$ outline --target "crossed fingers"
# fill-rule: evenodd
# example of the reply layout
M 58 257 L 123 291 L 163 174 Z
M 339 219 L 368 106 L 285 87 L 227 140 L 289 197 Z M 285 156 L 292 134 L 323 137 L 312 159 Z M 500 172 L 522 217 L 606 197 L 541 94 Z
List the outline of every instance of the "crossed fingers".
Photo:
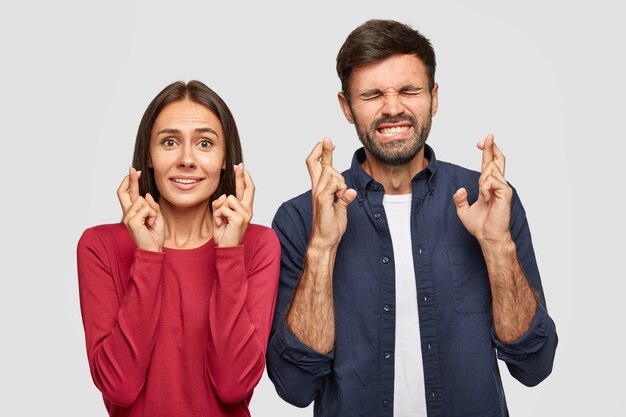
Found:
M 123 180 L 118 188 L 116 193 L 124 214 L 129 210 L 132 204 L 137 198 L 140 194 L 139 193 L 139 186 L 138 181 L 142 171 L 136 171 L 132 166 L 129 170 L 129 174 L 125 176 Z
M 480 187 L 480 194 L 488 201 L 491 197 L 491 192 L 498 193 L 504 192 L 508 195 L 509 187 L 504 176 L 506 165 L 506 158 L 499 148 L 495 143 L 493 134 L 488 134 L 486 138 L 483 142 L 477 144 L 477 147 L 483 151 L 482 155 L 481 174 L 478 183 Z

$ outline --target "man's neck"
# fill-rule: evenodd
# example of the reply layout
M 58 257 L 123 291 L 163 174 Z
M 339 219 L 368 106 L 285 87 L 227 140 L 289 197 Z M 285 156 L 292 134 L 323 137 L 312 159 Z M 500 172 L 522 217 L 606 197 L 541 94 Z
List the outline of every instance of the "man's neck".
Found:
M 424 155 L 424 148 L 422 148 L 414 158 L 407 164 L 400 166 L 393 166 L 387 165 L 374 158 L 366 149 L 366 159 L 360 166 L 375 180 L 383 185 L 386 194 L 408 194 L 412 192 L 412 187 L 411 182 L 413 177 L 427 166 L 429 162 Z

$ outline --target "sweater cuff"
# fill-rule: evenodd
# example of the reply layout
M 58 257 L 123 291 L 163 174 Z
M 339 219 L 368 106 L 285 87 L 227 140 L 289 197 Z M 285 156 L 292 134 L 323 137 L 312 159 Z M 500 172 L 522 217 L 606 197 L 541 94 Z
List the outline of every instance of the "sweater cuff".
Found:
M 221 247 L 215 246 L 215 253 L 217 258 L 222 258 L 227 257 L 236 256 L 240 254 L 243 255 L 245 252 L 243 243 L 242 245 L 226 247 Z
M 138 248 L 136 248 L 135 253 L 135 258 L 138 259 L 146 260 L 147 261 L 158 262 L 162 263 L 164 259 L 165 255 L 163 252 L 157 252 L 145 250 Z

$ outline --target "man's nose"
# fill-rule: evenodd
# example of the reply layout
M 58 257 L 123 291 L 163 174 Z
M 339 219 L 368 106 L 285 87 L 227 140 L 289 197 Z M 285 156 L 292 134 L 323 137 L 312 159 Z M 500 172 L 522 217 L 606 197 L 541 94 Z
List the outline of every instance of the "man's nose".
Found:
M 397 92 L 386 92 L 384 95 L 384 102 L 382 110 L 383 114 L 390 116 L 395 116 L 404 113 L 405 109 L 403 104 L 401 100 L 400 94 Z

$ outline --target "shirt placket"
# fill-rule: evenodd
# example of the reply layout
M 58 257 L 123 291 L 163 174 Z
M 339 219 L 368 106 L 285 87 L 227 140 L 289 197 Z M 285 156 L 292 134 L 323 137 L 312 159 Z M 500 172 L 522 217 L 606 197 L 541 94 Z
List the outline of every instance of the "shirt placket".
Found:
M 377 353 L 380 372 L 377 406 L 380 412 L 376 415 L 393 417 L 394 359 L 395 337 L 395 267 L 393 249 L 389 228 L 386 219 L 383 204 L 384 189 L 381 184 L 372 181 L 367 188 L 367 203 L 365 207 L 367 214 L 375 227 L 379 238 L 380 246 L 379 257 L 380 261 L 379 298 L 379 344 Z
M 414 267 L 415 271 L 422 354 L 426 402 L 428 416 L 445 416 L 441 385 L 436 318 L 436 309 L 433 284 L 433 276 L 431 266 L 431 257 L 426 230 L 423 207 L 430 193 L 426 179 L 415 179 L 413 183 L 413 192 L 411 212 L 411 230 Z

